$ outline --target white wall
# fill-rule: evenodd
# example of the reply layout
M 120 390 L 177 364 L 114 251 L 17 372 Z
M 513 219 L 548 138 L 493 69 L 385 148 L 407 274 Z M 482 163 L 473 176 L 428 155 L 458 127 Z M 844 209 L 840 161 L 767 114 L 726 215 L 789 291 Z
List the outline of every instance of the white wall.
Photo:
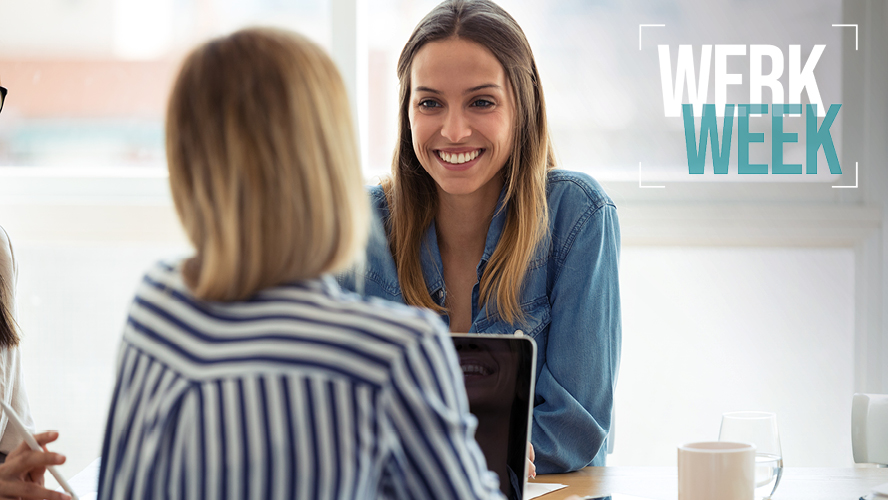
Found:
M 623 351 L 616 400 L 616 436 L 614 453 L 609 458 L 608 465 L 675 465 L 676 446 L 690 441 L 717 440 L 721 413 L 731 411 L 756 410 L 777 412 L 786 466 L 851 467 L 850 414 L 853 385 L 854 307 L 854 255 L 852 249 L 656 247 L 624 247 L 621 265 L 621 287 L 623 302 Z

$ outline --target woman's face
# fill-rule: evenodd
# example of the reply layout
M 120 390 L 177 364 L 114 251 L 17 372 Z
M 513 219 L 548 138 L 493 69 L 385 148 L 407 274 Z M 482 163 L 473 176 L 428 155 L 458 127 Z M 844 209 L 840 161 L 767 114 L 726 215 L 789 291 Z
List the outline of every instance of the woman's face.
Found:
M 503 167 L 511 152 L 515 113 L 513 94 L 502 66 L 492 53 L 480 44 L 456 38 L 424 45 L 415 55 L 412 64 L 409 115 L 414 151 L 423 167 L 436 182 L 440 193 L 455 195 L 479 194 L 483 196 L 498 197 L 502 182 L 497 174 Z

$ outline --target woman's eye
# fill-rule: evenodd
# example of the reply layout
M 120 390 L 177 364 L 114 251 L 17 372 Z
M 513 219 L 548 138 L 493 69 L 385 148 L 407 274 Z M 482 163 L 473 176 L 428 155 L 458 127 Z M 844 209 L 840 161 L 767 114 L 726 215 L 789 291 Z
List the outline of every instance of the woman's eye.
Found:
M 427 99 L 419 102 L 419 107 L 424 108 L 430 109 L 431 108 L 440 107 L 439 103 L 433 100 Z
M 487 108 L 495 105 L 496 104 L 491 101 L 486 99 L 478 99 L 471 104 L 475 107 Z

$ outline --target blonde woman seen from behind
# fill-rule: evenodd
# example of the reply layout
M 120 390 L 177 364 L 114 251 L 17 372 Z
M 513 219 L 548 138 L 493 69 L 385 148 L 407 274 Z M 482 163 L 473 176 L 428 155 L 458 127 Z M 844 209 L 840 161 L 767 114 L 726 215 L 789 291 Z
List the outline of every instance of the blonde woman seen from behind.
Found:
M 475 419 L 470 415 L 461 373 L 447 329 L 433 313 L 404 305 L 365 300 L 341 290 L 328 274 L 350 265 L 365 243 L 369 216 L 345 88 L 330 58 L 311 41 L 290 32 L 250 28 L 203 44 L 186 58 L 173 89 L 167 113 L 167 152 L 172 194 L 179 217 L 196 251 L 192 258 L 159 263 L 148 271 L 133 300 L 124 332 L 103 447 L 98 499 L 164 498 L 350 498 L 500 498 L 496 476 L 488 470 L 474 437 Z

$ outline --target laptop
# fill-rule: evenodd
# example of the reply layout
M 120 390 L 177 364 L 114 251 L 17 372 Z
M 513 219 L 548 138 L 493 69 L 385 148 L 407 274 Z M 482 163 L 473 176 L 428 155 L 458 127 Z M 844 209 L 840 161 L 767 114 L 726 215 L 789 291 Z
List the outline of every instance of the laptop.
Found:
M 500 480 L 500 487 L 506 498 L 522 500 L 527 476 L 526 458 L 529 444 L 535 379 L 536 345 L 532 338 L 521 336 L 481 334 L 452 334 L 453 342 L 460 360 L 471 412 L 479 420 L 475 436 L 485 456 L 489 470 L 497 473 Z

